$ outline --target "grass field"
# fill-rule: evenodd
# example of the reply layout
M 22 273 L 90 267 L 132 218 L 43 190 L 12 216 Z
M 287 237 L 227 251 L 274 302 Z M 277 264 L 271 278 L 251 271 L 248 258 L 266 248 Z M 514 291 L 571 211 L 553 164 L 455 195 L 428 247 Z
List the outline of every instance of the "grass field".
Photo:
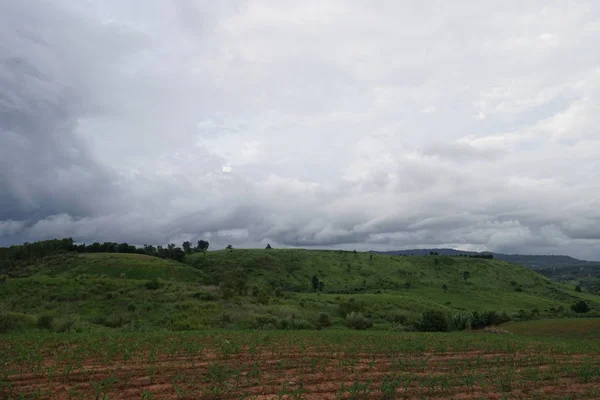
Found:
M 35 319 L 47 315 L 54 318 L 52 329 L 59 331 L 74 329 L 82 331 L 107 328 L 131 330 L 165 329 L 174 331 L 221 328 L 234 329 L 285 327 L 315 329 L 319 314 L 328 313 L 333 325 L 345 326 L 346 311 L 341 308 L 349 304 L 372 321 L 375 329 L 389 329 L 392 325 L 417 320 L 424 311 L 437 310 L 448 314 L 487 310 L 504 311 L 513 315 L 570 316 L 570 305 L 581 299 L 587 301 L 593 312 L 600 312 L 600 297 L 575 291 L 572 287 L 556 283 L 528 269 L 502 261 L 456 257 L 394 256 L 345 251 L 310 251 L 298 249 L 249 250 L 235 249 L 187 255 L 184 263 L 137 254 L 99 253 L 84 254 L 68 253 L 44 258 L 10 271 L 0 290 L 0 332 L 35 328 Z M 319 289 L 315 291 L 312 285 L 313 276 L 319 280 Z
M 52 334 L 6 336 L 0 343 L 0 398 L 99 399 L 405 399 L 600 399 L 600 346 L 594 341 L 552 341 L 525 336 L 476 333 L 420 333 L 358 332 L 333 330 L 318 332 L 207 332 L 92 335 Z
M 566 319 L 540 320 L 532 321 L 510 322 L 503 325 L 503 328 L 515 334 L 532 336 L 537 337 L 549 337 L 558 339 L 581 340 L 593 340 L 600 341 L 600 319 L 596 318 L 587 318 L 578 320 Z

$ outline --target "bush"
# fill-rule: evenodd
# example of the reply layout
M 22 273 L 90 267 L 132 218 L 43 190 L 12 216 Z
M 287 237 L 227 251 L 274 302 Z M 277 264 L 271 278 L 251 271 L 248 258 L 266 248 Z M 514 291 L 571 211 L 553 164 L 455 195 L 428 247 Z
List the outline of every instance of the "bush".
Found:
M 317 325 L 320 327 L 328 327 L 332 325 L 332 323 L 329 314 L 325 312 L 321 312 L 318 314 L 317 321 Z
M 208 292 L 197 292 L 193 294 L 193 296 L 194 298 L 201 301 L 215 301 L 218 299 L 217 296 L 212 293 Z
M 362 330 L 370 328 L 373 326 L 371 319 L 365 317 L 362 313 L 352 311 L 346 318 L 346 323 L 347 327 L 353 329 Z
M 465 330 L 472 329 L 472 313 L 455 313 L 450 317 L 451 328 L 454 330 Z
M 417 322 L 415 325 L 416 330 L 424 332 L 446 332 L 450 330 L 449 322 L 446 316 L 443 312 L 439 311 L 428 311 L 423 313 L 421 321 Z
M 579 313 L 587 313 L 590 309 L 588 305 L 585 301 L 582 300 L 578 302 L 572 305 L 571 304 L 571 308 L 574 312 Z
M 358 302 L 356 302 L 354 298 L 350 298 L 348 301 L 340 303 L 338 306 L 338 312 L 341 317 L 345 317 L 354 312 L 355 313 L 362 311 L 362 304 Z
M 63 317 L 65 318 L 60 318 L 54 321 L 52 325 L 53 325 L 53 330 L 58 333 L 62 333 L 70 331 L 74 328 L 76 322 L 74 318 L 70 317 Z
M 37 322 L 37 327 L 41 329 L 51 330 L 54 317 L 50 315 L 42 315 L 38 317 Z
M 387 321 L 397 325 L 405 325 L 407 324 L 409 320 L 408 316 L 404 314 L 399 312 L 395 312 L 387 316 Z
M 147 282 L 146 281 L 145 287 L 150 290 L 156 290 L 162 287 L 162 285 L 160 281 L 157 281 L 159 280 L 155 278 L 151 280 Z
M 34 317 L 24 314 L 9 312 L 5 313 L 0 313 L 0 333 L 7 333 L 13 331 L 17 331 L 28 328 L 32 327 L 36 324 L 36 320 Z
M 100 325 L 111 328 L 119 328 L 124 326 L 131 322 L 130 318 L 124 315 L 120 314 L 112 314 L 108 316 L 98 316 L 91 321 L 95 324 Z
M 3 284 L 7 282 L 8 280 L 8 276 L 6 275 L 0 275 L 0 284 Z

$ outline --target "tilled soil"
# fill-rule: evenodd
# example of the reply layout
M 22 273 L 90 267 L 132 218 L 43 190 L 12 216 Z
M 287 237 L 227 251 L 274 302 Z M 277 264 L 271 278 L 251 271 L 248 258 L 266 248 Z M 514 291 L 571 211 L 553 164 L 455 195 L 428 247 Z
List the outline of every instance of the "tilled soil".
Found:
M 291 348 L 284 351 L 241 352 L 227 357 L 208 350 L 199 355 L 191 357 L 173 357 L 162 355 L 149 359 L 143 355 L 130 360 L 116 360 L 86 359 L 78 362 L 56 361 L 50 357 L 34 370 L 8 374 L 1 383 L 0 398 L 68 399 L 284 399 L 501 399 L 600 399 L 600 360 L 581 354 L 557 354 L 548 356 L 542 362 L 536 355 L 480 352 L 425 353 L 418 355 L 395 355 L 360 353 L 351 354 L 322 352 L 309 348 Z

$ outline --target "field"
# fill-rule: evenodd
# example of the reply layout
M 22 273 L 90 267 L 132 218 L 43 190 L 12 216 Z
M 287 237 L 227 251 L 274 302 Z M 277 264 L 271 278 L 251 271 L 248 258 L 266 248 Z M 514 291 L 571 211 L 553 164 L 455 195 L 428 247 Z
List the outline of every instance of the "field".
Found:
M 600 341 L 600 319 L 596 318 L 588 318 L 575 321 L 571 319 L 564 319 L 542 320 L 522 322 L 509 322 L 502 327 L 510 332 L 522 335 L 527 335 L 537 337 L 544 337 L 565 339 L 574 340 L 593 340 Z
M 230 332 L 220 331 L 202 332 L 125 334 L 22 334 L 5 336 L 0 344 L 0 398 L 71 399 L 376 399 L 600 399 L 600 347 L 597 341 L 544 340 L 525 336 L 477 332 L 446 333 L 355 332 L 344 330 L 300 332 Z

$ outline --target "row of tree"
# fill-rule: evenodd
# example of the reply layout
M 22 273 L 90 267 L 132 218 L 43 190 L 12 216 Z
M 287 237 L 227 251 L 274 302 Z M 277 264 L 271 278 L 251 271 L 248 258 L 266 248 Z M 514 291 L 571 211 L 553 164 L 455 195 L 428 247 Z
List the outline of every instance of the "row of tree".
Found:
M 0 260 L 7 262 L 17 262 L 35 259 L 66 252 L 91 253 L 128 253 L 141 254 L 183 261 L 185 255 L 194 253 L 207 251 L 209 247 L 209 242 L 204 240 L 199 240 L 194 247 L 190 241 L 183 242 L 182 247 L 178 247 L 174 244 L 169 244 L 165 247 L 161 246 L 145 245 L 138 247 L 127 243 L 105 242 L 103 243 L 95 242 L 91 244 L 75 244 L 72 238 L 66 238 L 64 239 L 59 239 L 40 241 L 32 243 L 27 242 L 21 245 L 17 245 L 6 248 L 0 248 Z

